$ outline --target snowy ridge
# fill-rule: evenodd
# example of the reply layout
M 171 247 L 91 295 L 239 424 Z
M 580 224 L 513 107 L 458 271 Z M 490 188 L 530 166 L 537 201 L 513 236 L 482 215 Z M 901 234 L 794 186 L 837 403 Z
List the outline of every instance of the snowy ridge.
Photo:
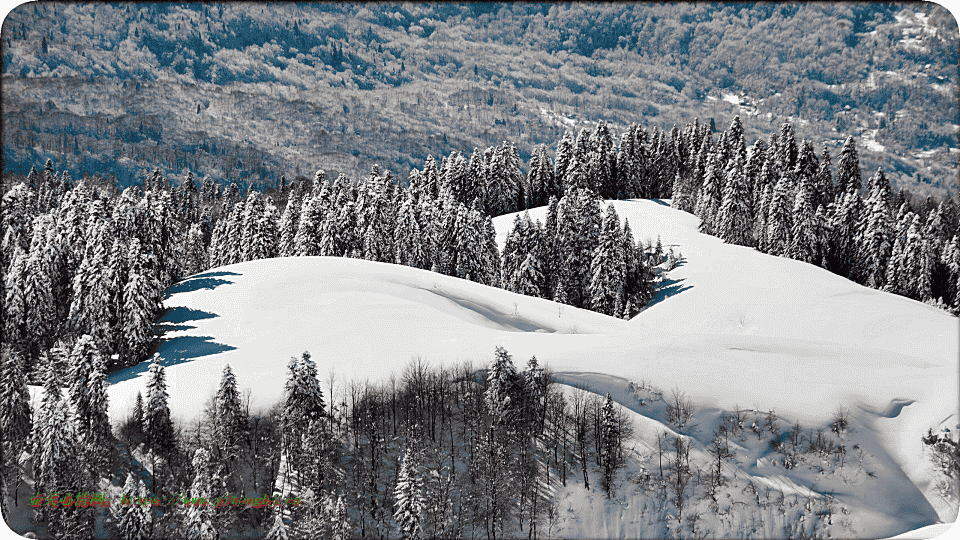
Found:
M 677 388 L 688 394 L 698 411 L 696 431 L 679 430 L 696 441 L 693 455 L 701 455 L 720 414 L 737 406 L 760 414 L 773 409 L 786 422 L 800 421 L 806 429 L 827 428 L 837 406 L 849 407 L 852 428 L 848 444 L 862 447 L 876 479 L 860 475 L 852 486 L 842 479 L 845 468 L 829 479 L 771 464 L 775 457 L 755 435 L 739 466 L 749 477 L 784 493 L 831 492 L 853 515 L 849 533 L 859 536 L 889 536 L 956 517 L 956 502 L 939 500 L 920 439 L 929 427 L 956 425 L 958 320 L 944 312 L 901 297 L 868 289 L 813 266 L 728 244 L 697 231 L 698 218 L 670 208 L 665 200 L 614 201 L 619 217 L 628 219 L 637 239 L 660 239 L 687 260 L 669 273 L 653 303 L 630 322 L 417 269 L 352 259 L 313 257 L 258 260 L 219 268 L 189 278 L 169 290 L 160 354 L 164 356 L 173 418 L 192 419 L 216 388 L 224 363 L 234 367 L 239 389 L 252 388 L 252 408 L 268 407 L 281 398 L 287 359 L 308 349 L 313 354 L 324 390 L 356 381 L 388 379 L 415 356 L 435 365 L 471 360 L 479 367 L 489 362 L 496 344 L 504 347 L 520 362 L 533 355 L 556 372 L 562 382 L 611 396 L 634 414 L 638 450 L 651 452 L 651 435 L 666 428 L 661 409 L 639 402 L 627 383 L 645 380 L 662 389 Z M 630 535 L 651 529 L 623 527 L 635 515 L 624 509 L 618 518 L 601 495 L 568 485 L 558 496 L 579 507 L 585 522 L 564 526 L 571 536 Z M 143 391 L 146 379 L 145 363 L 109 377 L 112 421 L 128 414 L 137 391 Z M 513 214 L 494 219 L 500 246 L 513 221 Z M 642 504 L 636 495 L 626 495 L 618 504 Z M 530 210 L 531 218 L 544 220 L 545 208 Z

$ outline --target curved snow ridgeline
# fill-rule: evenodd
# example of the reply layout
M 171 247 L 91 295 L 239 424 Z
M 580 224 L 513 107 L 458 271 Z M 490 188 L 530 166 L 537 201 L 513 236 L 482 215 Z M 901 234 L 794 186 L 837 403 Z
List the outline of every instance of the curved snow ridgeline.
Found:
M 165 362 L 172 415 L 184 421 L 195 417 L 216 390 L 224 363 L 233 366 L 239 389 L 251 388 L 251 408 L 268 407 L 281 399 L 288 359 L 307 350 L 314 356 L 324 391 L 329 392 L 331 374 L 338 389 L 352 381 L 383 381 L 399 373 L 415 356 L 435 365 L 471 360 L 479 367 L 490 361 L 495 345 L 505 346 L 520 366 L 533 354 L 567 381 L 624 401 L 627 382 L 645 380 L 663 389 L 680 388 L 700 408 L 773 410 L 787 422 L 798 420 L 806 426 L 826 426 L 839 405 L 849 408 L 862 445 L 874 456 L 894 490 L 882 490 L 877 497 L 898 497 L 877 507 L 907 514 L 900 526 L 921 526 L 956 511 L 935 500 L 933 478 L 919 438 L 930 428 L 958 425 L 958 319 L 921 303 L 864 287 L 811 265 L 731 245 L 697 231 L 698 217 L 669 208 L 664 200 L 614 201 L 621 219 L 628 218 L 636 239 L 660 240 L 687 259 L 668 274 L 653 303 L 630 322 L 409 267 L 342 258 L 312 257 L 258 260 L 218 268 L 190 277 L 172 287 L 165 302 L 160 353 Z M 110 405 L 114 422 L 130 412 L 137 391 L 145 392 L 147 361 L 110 376 Z M 512 213 L 493 220 L 501 246 L 514 218 Z M 546 208 L 530 210 L 531 218 L 544 220 Z M 899 529 L 897 523 L 880 523 L 878 532 Z

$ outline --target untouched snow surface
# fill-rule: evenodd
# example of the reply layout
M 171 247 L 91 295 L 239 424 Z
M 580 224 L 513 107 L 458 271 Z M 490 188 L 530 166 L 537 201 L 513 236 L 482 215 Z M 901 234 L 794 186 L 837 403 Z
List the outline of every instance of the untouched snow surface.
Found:
M 495 345 L 504 345 L 520 366 L 533 354 L 557 372 L 563 382 L 610 395 L 627 407 L 637 410 L 626 391 L 629 380 L 685 391 L 701 411 L 731 411 L 735 407 L 775 412 L 786 422 L 800 421 L 807 428 L 827 427 L 837 406 L 848 407 L 855 440 L 870 454 L 878 479 L 836 490 L 843 503 L 855 509 L 857 536 L 889 536 L 956 517 L 956 502 L 940 500 L 919 438 L 930 428 L 958 426 L 958 320 L 944 312 L 904 298 L 862 287 L 814 266 L 731 245 L 697 231 L 698 217 L 669 208 L 665 200 L 614 201 L 621 218 L 628 218 L 637 239 L 661 240 L 687 259 L 667 275 L 654 302 L 630 322 L 417 269 L 350 259 L 315 257 L 259 260 L 218 268 L 189 278 L 169 289 L 160 352 L 167 370 L 171 409 L 176 420 L 193 419 L 216 390 L 224 363 L 233 366 L 240 389 L 250 388 L 252 408 L 271 406 L 281 398 L 289 358 L 308 349 L 316 362 L 325 393 L 332 377 L 337 393 L 351 381 L 381 381 L 400 373 L 415 356 L 435 365 L 471 360 L 479 367 L 490 361 Z M 147 361 L 109 377 L 112 420 L 129 415 L 137 391 L 145 392 Z M 501 246 L 514 215 L 494 219 Z M 578 534 L 624 531 L 608 525 Z M 711 433 L 687 433 L 706 445 Z M 531 218 L 543 220 L 546 208 L 530 210 Z M 784 473 L 782 468 L 770 472 L 771 482 Z M 597 497 L 587 506 L 607 504 Z M 808 482 L 799 489 L 819 489 Z M 760 475 L 760 461 L 751 474 Z

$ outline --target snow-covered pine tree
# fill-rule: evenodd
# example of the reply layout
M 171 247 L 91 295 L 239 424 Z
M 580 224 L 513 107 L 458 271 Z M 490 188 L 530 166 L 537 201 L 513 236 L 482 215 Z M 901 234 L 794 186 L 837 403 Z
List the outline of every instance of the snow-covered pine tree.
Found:
M 186 518 L 185 531 L 186 540 L 217 540 L 220 534 L 214 519 L 214 506 L 206 504 L 193 504 L 185 507 Z M 195 451 L 192 463 L 195 474 L 190 490 L 191 497 L 197 499 L 210 497 L 215 493 L 213 476 L 215 475 L 209 453 L 205 448 L 199 448 Z
M 569 131 L 565 131 L 564 134 L 558 142 L 555 149 L 554 176 L 560 190 L 560 194 L 555 195 L 558 199 L 562 196 L 566 189 L 566 185 L 564 184 L 564 180 L 575 150 L 575 140 L 573 134 Z
M 906 295 L 909 288 L 904 266 L 906 253 L 907 231 L 913 220 L 914 214 L 908 210 L 907 202 L 900 205 L 893 233 L 894 240 L 886 270 L 884 289 L 895 294 Z
M 243 414 L 235 376 L 229 364 L 226 364 L 223 370 L 219 387 L 215 399 L 214 436 L 220 462 L 224 464 L 227 474 L 231 469 L 231 463 L 239 457 L 241 445 L 246 433 L 246 420 Z
M 930 281 L 929 266 L 926 262 L 927 258 L 924 247 L 924 240 L 921 233 L 923 227 L 919 215 L 914 214 L 906 233 L 906 241 L 904 247 L 902 274 L 900 278 L 905 283 L 904 291 L 905 295 L 916 300 L 925 301 L 930 298 Z
M 79 438 L 89 455 L 100 457 L 104 456 L 113 437 L 109 420 L 104 363 L 92 337 L 84 334 L 76 342 L 68 358 L 69 371 L 68 376 L 70 401 L 73 406 L 75 424 Z M 95 469 L 99 470 L 104 463 L 97 463 Z
M 792 223 L 789 204 L 789 184 L 788 175 L 784 174 L 780 179 L 775 187 L 769 207 L 766 238 L 767 244 L 767 253 L 775 255 L 784 255 L 788 252 L 790 244 L 790 232 L 792 228 Z
M 150 535 L 150 506 L 142 504 L 117 504 L 109 506 L 118 532 L 120 540 L 146 540 Z M 133 501 L 145 499 L 148 495 L 145 486 L 142 481 L 135 477 L 132 472 L 128 472 L 123 489 L 124 495 Z
M 155 353 L 149 369 L 146 391 L 146 404 L 143 420 L 144 440 L 146 449 L 157 455 L 167 457 L 175 450 L 176 442 L 168 402 L 168 397 L 165 378 L 165 371 L 161 363 L 162 360 L 159 353 Z
M 428 269 L 431 262 L 425 249 L 423 235 L 416 216 L 416 203 L 409 191 L 405 195 L 397 215 L 397 225 L 394 232 L 395 260 L 396 264 L 410 266 L 415 268 Z
M 543 368 L 540 367 L 536 356 L 532 356 L 526 366 L 522 373 L 522 384 L 525 396 L 527 419 L 533 432 L 538 435 L 542 432 L 543 424 L 546 390 L 546 379 Z
M 634 239 L 629 222 L 625 220 L 622 239 L 625 269 L 624 280 L 624 293 L 623 318 L 630 318 L 652 299 L 654 291 L 654 277 L 650 268 L 645 264 L 642 247 L 634 243 Z
M 458 211 L 457 258 L 454 275 L 463 279 L 467 279 L 479 283 L 483 283 L 486 271 L 483 265 L 485 238 L 485 220 L 478 210 L 468 209 L 462 205 L 458 205 Z
M 487 165 L 485 161 L 484 153 L 475 147 L 467 165 L 467 177 L 464 197 L 468 205 L 484 210 L 483 203 L 486 199 L 485 191 L 485 187 L 487 183 Z
M 519 412 L 520 402 L 520 395 L 522 382 L 510 355 L 503 347 L 498 346 L 495 350 L 495 355 L 487 371 L 487 387 L 484 394 L 484 402 L 495 423 L 499 426 L 510 428 L 510 423 L 514 421 Z
M 519 214 L 514 217 L 513 226 L 507 234 L 504 243 L 501 268 L 502 284 L 503 288 L 509 291 L 516 292 L 516 279 L 520 266 L 526 255 L 523 251 L 523 223 Z
M 246 200 L 240 200 L 232 207 L 227 220 L 224 253 L 224 264 L 235 264 L 243 261 L 243 257 L 245 249 L 243 242 L 243 218 L 246 212 L 245 206 Z
M 250 243 L 247 247 L 247 260 L 256 260 L 274 257 L 277 253 L 278 232 L 277 227 L 277 209 L 270 198 L 263 198 L 262 207 L 257 213 L 256 220 L 251 223 L 253 229 L 249 239 Z
M 425 161 L 421 174 L 424 181 L 424 189 L 426 194 L 432 198 L 437 198 L 439 194 L 439 188 L 440 182 L 439 171 L 435 160 L 432 155 L 428 155 Z
M 294 190 L 290 195 L 281 217 L 279 229 L 278 256 L 283 257 L 294 256 L 295 239 L 298 228 L 303 199 L 302 192 L 298 190 Z
M 127 280 L 122 291 L 123 312 L 122 316 L 124 341 L 121 355 L 135 362 L 139 361 L 147 352 L 155 336 L 153 325 L 154 316 L 160 308 L 160 298 L 162 290 L 152 271 L 154 265 L 153 254 L 144 253 L 138 238 L 133 238 L 129 243 L 127 254 L 127 265 L 128 269 Z
M 57 383 L 58 376 L 51 363 L 47 370 L 44 386 L 44 394 L 33 421 L 32 450 L 35 484 L 34 489 L 39 493 L 57 493 L 74 492 L 83 486 L 84 474 L 80 460 L 80 449 L 70 409 Z M 54 529 L 66 524 L 63 520 L 66 509 L 54 508 L 44 512 L 49 519 L 48 525 L 52 534 L 61 535 L 65 532 Z
M 773 190 L 770 184 L 766 184 L 763 188 L 757 207 L 757 212 L 754 223 L 754 236 L 756 240 L 757 248 L 760 252 L 767 252 L 768 248 L 767 233 L 769 210 L 770 204 L 773 194 Z
M 852 135 L 847 137 L 842 147 L 838 156 L 837 167 L 837 184 L 836 188 L 837 206 L 842 206 L 844 199 L 846 192 L 855 192 L 859 194 L 861 189 L 862 183 L 859 159 L 854 138 Z
M 496 242 L 496 232 L 491 217 L 487 214 L 484 218 L 484 224 L 482 240 L 482 264 L 484 272 L 483 284 L 497 287 L 501 286 L 501 278 L 499 270 L 499 249 Z
M 11 262 L 4 277 L 3 330 L 4 342 L 22 347 L 27 343 L 29 335 L 29 328 L 28 324 L 29 308 L 27 301 L 25 288 L 27 267 L 27 254 L 19 246 L 15 246 Z
M 18 459 L 26 448 L 32 425 L 31 421 L 30 396 L 26 383 L 22 358 L 19 353 L 5 345 L 0 352 L 0 378 L 3 382 L 0 386 L 0 446 L 0 455 L 4 456 L 0 463 L 0 477 L 11 480 L 14 486 L 19 485 L 21 472 Z M 0 490 L 0 504 L 6 505 L 1 501 L 7 492 Z
M 420 539 L 423 535 L 421 520 L 425 509 L 425 502 L 423 496 L 423 481 L 415 460 L 412 450 L 408 447 L 404 452 L 400 466 L 394 491 L 394 518 L 397 524 L 401 538 L 405 540 Z
M 547 154 L 546 146 L 541 144 L 535 148 L 530 160 L 530 170 L 527 183 L 529 200 L 528 205 L 529 208 L 534 208 L 546 205 L 551 195 L 555 195 L 559 191 L 556 185 L 553 174 L 553 167 Z
M 587 170 L 592 183 L 592 190 L 604 199 L 616 199 L 620 191 L 615 170 L 616 162 L 613 140 L 605 121 L 600 120 L 590 137 L 590 151 Z
M 816 195 L 815 200 L 817 206 L 823 205 L 825 209 L 834 201 L 835 195 L 835 187 L 833 181 L 831 170 L 832 162 L 831 156 L 825 144 L 823 147 L 814 181 Z
M 780 128 L 779 136 L 777 136 L 775 145 L 772 149 L 774 162 L 774 173 L 782 177 L 784 172 L 791 171 L 795 168 L 798 152 L 793 126 L 789 123 L 783 123 Z
M 844 191 L 838 191 L 838 198 L 840 193 L 844 193 L 842 201 L 833 218 L 831 225 L 831 231 L 829 260 L 832 272 L 861 283 L 862 268 L 858 257 L 859 253 L 858 247 L 861 242 L 861 232 L 860 228 L 863 205 L 858 188 Z
M 753 245 L 752 229 L 751 225 L 753 221 L 749 195 L 749 187 L 743 172 L 743 163 L 739 161 L 739 152 L 734 152 L 734 156 L 731 160 L 726 171 L 726 181 L 715 229 L 721 239 L 730 244 L 749 246 Z
M 558 201 L 557 197 L 551 196 L 548 201 L 545 221 L 540 239 L 540 251 L 541 269 L 544 274 L 543 290 L 539 296 L 543 298 L 551 299 L 556 288 L 556 276 L 559 271 L 557 260 L 557 237 Z
M 184 274 L 189 276 L 199 273 L 207 269 L 207 250 L 204 244 L 203 231 L 200 223 L 193 223 L 185 236 L 184 251 Z
M 294 238 L 294 253 L 298 256 L 315 256 L 320 255 L 320 228 L 326 216 L 322 199 L 318 196 L 305 199 L 301 209 L 297 232 Z
M 893 229 L 889 206 L 889 185 L 881 168 L 870 181 L 872 187 L 870 197 L 866 202 L 866 221 L 860 248 L 860 259 L 863 263 L 865 284 L 870 287 L 879 289 L 885 286 L 886 270 L 892 247 Z
M 617 316 L 622 313 L 624 301 L 624 292 L 625 270 L 622 236 L 619 218 L 613 205 L 609 204 L 600 229 L 599 243 L 594 253 L 591 265 L 591 279 L 589 291 L 591 309 L 600 313 L 612 316 Z
M 613 497 L 615 490 L 614 481 L 616 473 L 621 463 L 621 439 L 620 426 L 611 396 L 608 392 L 600 412 L 600 422 L 599 443 L 601 470 L 601 487 L 609 499 Z
M 362 240 L 364 259 L 382 262 L 393 262 L 395 257 L 393 241 L 396 221 L 395 205 L 386 192 L 385 178 L 371 173 L 367 192 L 368 198 L 366 207 L 362 209 L 364 226 Z M 447 189 L 447 198 L 453 198 Z
M 810 176 L 802 176 L 793 209 L 793 224 L 790 237 L 790 245 L 787 256 L 793 259 L 814 264 L 820 263 L 816 258 L 817 248 L 816 225 L 816 214 L 812 206 L 813 194 L 812 182 Z
M 599 201 L 591 191 L 574 187 L 568 187 L 567 193 L 558 204 L 557 247 L 557 263 L 560 269 L 557 279 L 557 287 L 554 297 L 556 301 L 579 307 L 588 307 L 590 302 L 588 287 L 591 279 L 590 266 L 598 240 L 601 219 Z
M 708 158 L 704 179 L 694 213 L 701 218 L 700 231 L 709 234 L 713 234 L 717 231 L 718 225 L 716 218 L 722 201 L 722 178 L 716 154 L 711 154 Z

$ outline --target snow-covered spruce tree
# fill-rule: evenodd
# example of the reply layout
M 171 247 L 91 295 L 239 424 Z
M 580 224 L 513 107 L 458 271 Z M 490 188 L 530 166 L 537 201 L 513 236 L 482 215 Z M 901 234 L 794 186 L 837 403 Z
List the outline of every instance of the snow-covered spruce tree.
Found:
M 162 360 L 159 353 L 155 353 L 149 369 L 146 391 L 146 406 L 144 411 L 143 422 L 144 440 L 146 449 L 156 455 L 164 457 L 168 457 L 174 452 L 176 443 L 173 426 L 168 405 L 168 397 L 165 378 L 165 371 L 161 363 Z
M 206 270 L 207 266 L 206 247 L 204 243 L 202 227 L 200 223 L 193 223 L 185 236 L 184 247 L 184 274 L 188 276 L 196 274 Z
M 387 194 L 385 178 L 372 172 L 366 186 L 367 199 L 365 207 L 358 210 L 362 217 L 362 242 L 364 258 L 371 261 L 388 262 L 393 262 L 395 256 L 393 243 L 396 220 L 396 213 L 394 204 Z
M 551 299 L 556 288 L 556 275 L 559 271 L 557 259 L 557 239 L 558 199 L 552 195 L 548 201 L 545 221 L 540 239 L 540 255 L 541 269 L 544 273 L 543 290 L 539 297 Z
M 893 236 L 894 240 L 886 270 L 884 289 L 895 294 L 906 295 L 909 288 L 904 266 L 905 262 L 907 238 L 907 231 L 913 220 L 914 214 L 908 210 L 908 205 L 904 202 L 900 207 L 897 218 L 895 222 Z
M 553 167 L 548 156 L 546 146 L 541 144 L 535 148 L 530 160 L 527 184 L 528 186 L 529 208 L 534 208 L 546 205 L 550 196 L 555 194 L 559 191 L 555 183 L 553 172 Z
M 901 279 L 905 281 L 905 295 L 911 298 L 922 301 L 929 300 L 931 296 L 930 283 L 930 269 L 924 241 L 921 232 L 923 228 L 919 215 L 914 214 L 906 234 L 902 267 L 902 275 Z
M 18 463 L 20 456 L 26 448 L 32 425 L 31 419 L 30 396 L 26 383 L 21 356 L 8 346 L 4 346 L 0 352 L 0 379 L 3 383 L 0 387 L 0 455 L 4 456 L 0 464 L 0 475 L 16 489 L 21 480 L 21 469 Z M 0 505 L 6 506 L 3 502 L 6 492 L 0 489 Z
M 299 224 L 300 215 L 303 199 L 302 191 L 296 190 L 289 197 L 281 217 L 279 225 L 278 256 L 283 257 L 295 256 L 294 242 Z
M 486 221 L 479 211 L 459 205 L 458 225 L 459 233 L 457 237 L 457 261 L 454 271 L 454 276 L 466 279 L 479 283 L 484 283 L 488 271 L 484 266 L 484 252 L 486 240 Z M 538 286 L 542 283 L 542 279 L 536 282 Z
M 790 232 L 792 228 L 792 222 L 790 213 L 789 186 L 788 175 L 782 175 L 774 190 L 769 209 L 766 238 L 767 244 L 767 252 L 774 255 L 783 255 L 788 252 L 790 244 Z
M 484 402 L 495 424 L 511 430 L 511 424 L 519 413 L 521 384 L 522 382 L 510 355 L 504 348 L 498 346 L 495 351 L 495 355 L 487 373 L 487 387 L 484 394 Z
M 485 189 L 487 182 L 487 165 L 485 161 L 484 153 L 475 147 L 468 162 L 467 171 L 467 182 L 464 196 L 467 204 L 485 211 L 484 202 L 486 200 Z
M 768 251 L 768 243 L 767 236 L 769 209 L 771 200 L 773 196 L 773 189 L 770 184 L 766 184 L 763 188 L 757 207 L 757 212 L 754 223 L 754 236 L 756 240 L 758 250 L 764 253 Z
M 645 262 L 642 247 L 634 243 L 634 239 L 629 222 L 625 221 L 622 238 L 625 270 L 624 279 L 624 301 L 622 317 L 628 319 L 632 317 L 644 306 L 652 300 L 654 292 L 654 276 L 651 269 Z
M 555 196 L 559 199 L 563 194 L 566 188 L 564 180 L 575 150 L 575 139 L 573 134 L 569 131 L 565 131 L 563 135 L 557 143 L 555 149 L 554 172 L 554 177 L 560 189 L 560 193 Z
M 185 535 L 188 540 L 216 540 L 220 537 L 215 518 L 215 510 L 212 505 L 204 504 L 193 504 L 185 507 L 186 518 L 185 529 Z M 191 498 L 204 498 L 211 497 L 217 491 L 214 479 L 216 473 L 209 452 L 203 448 L 199 448 L 195 451 L 192 463 L 195 474 L 193 481 L 190 487 Z
M 624 299 L 625 265 L 623 249 L 622 234 L 619 218 L 613 205 L 609 204 L 600 229 L 599 242 L 591 262 L 590 305 L 592 310 L 611 316 L 617 316 L 622 314 Z
M 602 199 L 616 199 L 620 191 L 615 170 L 616 162 L 613 140 L 605 121 L 600 120 L 591 135 L 590 142 L 590 151 L 587 170 L 593 184 L 592 188 Z
M 285 458 L 299 478 L 302 486 L 316 488 L 326 480 L 322 462 L 327 444 L 324 425 L 325 406 L 315 367 L 309 353 L 305 352 L 299 360 L 293 357 L 288 365 L 288 378 L 284 393 L 285 397 L 280 419 L 281 429 L 281 441 Z
M 439 183 L 440 185 L 439 170 L 433 155 L 428 155 L 425 161 L 421 174 L 424 181 L 424 186 L 425 194 L 432 198 L 438 197 L 439 193 Z
M 113 504 L 110 508 L 119 538 L 123 540 L 146 540 L 150 535 L 150 506 L 141 504 Z M 127 476 L 123 489 L 124 495 L 134 501 L 143 499 L 148 496 L 146 488 L 142 481 L 136 478 L 131 471 Z
M 274 257 L 277 253 L 278 232 L 277 227 L 277 210 L 270 198 L 264 198 L 260 204 L 261 208 L 250 214 L 250 228 L 249 243 L 246 247 L 246 260 L 256 260 Z
M 817 248 L 816 225 L 816 215 L 812 206 L 813 192 L 810 177 L 802 177 L 793 208 L 793 224 L 789 249 L 786 255 L 790 258 L 809 263 L 815 264 L 819 262 L 816 258 Z
M 752 228 L 752 219 L 749 195 L 749 187 L 743 172 L 743 163 L 738 161 L 740 156 L 735 152 L 735 156 L 731 161 L 726 170 L 726 181 L 716 226 L 720 238 L 726 242 L 737 245 L 749 246 L 753 245 Z
M 487 215 L 483 217 L 484 224 L 482 246 L 482 264 L 484 271 L 483 284 L 497 287 L 501 286 L 501 278 L 499 270 L 499 249 L 496 242 L 496 232 L 491 217 Z
M 608 392 L 600 412 L 599 448 L 601 468 L 601 488 L 610 499 L 614 495 L 615 489 L 613 482 L 617 471 L 621 465 L 622 446 L 619 420 L 611 397 Z
M 587 308 L 590 302 L 589 287 L 591 277 L 590 266 L 598 241 L 602 218 L 598 200 L 592 191 L 571 187 L 558 205 L 558 225 L 557 248 L 559 271 L 555 300 L 578 307 Z
M 504 243 L 502 254 L 501 272 L 503 288 L 509 291 L 516 292 L 516 277 L 521 264 L 525 258 L 526 254 L 523 250 L 524 245 L 523 238 L 524 232 L 523 222 L 519 214 L 514 217 L 513 226 L 507 234 Z
M 122 317 L 124 338 L 121 356 L 128 358 L 131 362 L 136 362 L 145 356 L 155 336 L 153 325 L 154 317 L 160 308 L 160 299 L 162 290 L 153 270 L 155 262 L 152 254 L 144 252 L 138 239 L 134 238 L 130 241 L 127 253 L 127 264 L 128 272 L 122 295 L 123 309 Z
M 830 266 L 830 270 L 837 274 L 861 283 L 862 268 L 859 260 L 860 230 L 863 205 L 858 189 L 844 191 L 842 202 L 833 217 L 831 225 L 830 251 L 828 255 Z
M 320 228 L 326 216 L 322 199 L 318 196 L 305 199 L 301 211 L 297 232 L 294 238 L 294 253 L 298 256 L 316 256 L 320 254 Z
M 15 246 L 11 262 L 4 279 L 3 328 L 3 342 L 25 349 L 29 338 L 29 328 L 28 324 L 29 308 L 27 301 L 25 288 L 27 267 L 27 254 L 19 246 Z
M 892 243 L 894 234 L 889 206 L 889 185 L 881 169 L 880 168 L 870 181 L 872 187 L 870 197 L 866 202 L 866 221 L 860 247 L 860 259 L 863 263 L 865 284 L 870 287 L 880 289 L 885 285 L 886 271 L 892 248 Z
M 405 194 L 397 215 L 397 225 L 394 232 L 395 260 L 396 264 L 410 266 L 415 268 L 428 269 L 431 263 L 424 245 L 423 233 L 418 222 L 416 214 L 416 203 L 409 191 Z
M 841 149 L 837 161 L 836 194 L 838 206 L 842 205 L 844 199 L 840 199 L 848 192 L 855 192 L 859 194 L 862 184 L 862 180 L 858 153 L 853 135 L 847 137 Z
M 814 177 L 814 183 L 816 196 L 815 204 L 818 206 L 822 205 L 825 209 L 835 200 L 835 188 L 831 172 L 832 160 L 831 156 L 825 144 L 818 163 L 817 171 Z
M 35 483 L 34 488 L 38 493 L 76 493 L 88 489 L 88 478 L 80 458 L 80 447 L 69 406 L 57 383 L 58 377 L 51 364 L 47 371 L 43 398 L 34 418 L 32 435 L 33 447 L 32 453 Z M 92 536 L 92 520 L 89 515 L 79 515 L 82 510 L 76 507 L 61 507 L 42 508 L 39 516 L 45 523 L 52 538 L 79 538 Z
M 226 475 L 232 470 L 231 464 L 239 457 L 241 444 L 245 437 L 246 429 L 246 420 L 243 414 L 235 376 L 229 364 L 226 364 L 223 370 L 219 387 L 215 399 L 214 436 L 220 463 L 224 465 Z
M 90 460 L 96 471 L 101 472 L 105 465 L 106 455 L 113 437 L 109 421 L 104 362 L 91 336 L 83 335 L 76 342 L 68 359 L 69 372 L 68 377 L 70 402 L 73 406 L 75 424 L 80 441 L 89 455 L 94 457 Z
M 466 200 L 467 184 L 467 171 L 468 165 L 467 161 L 459 151 L 454 150 L 445 161 L 445 165 L 440 172 L 440 191 L 445 193 L 452 198 L 462 204 L 467 204 L 471 201 Z
M 425 509 L 425 503 L 423 495 L 423 481 L 412 450 L 408 447 L 404 452 L 394 491 L 394 518 L 397 524 L 400 537 L 406 540 L 419 539 L 423 536 L 421 520 Z
M 778 176 L 782 176 L 784 172 L 791 171 L 795 168 L 798 150 L 795 138 L 794 127 L 789 123 L 781 124 L 779 135 L 776 137 L 776 141 L 771 150 L 773 151 L 774 167 L 774 171 Z
M 722 199 L 722 181 L 720 165 L 716 154 L 711 154 L 708 158 L 703 184 L 700 191 L 694 213 L 701 218 L 700 231 L 709 234 L 714 234 L 717 229 L 716 219 Z

